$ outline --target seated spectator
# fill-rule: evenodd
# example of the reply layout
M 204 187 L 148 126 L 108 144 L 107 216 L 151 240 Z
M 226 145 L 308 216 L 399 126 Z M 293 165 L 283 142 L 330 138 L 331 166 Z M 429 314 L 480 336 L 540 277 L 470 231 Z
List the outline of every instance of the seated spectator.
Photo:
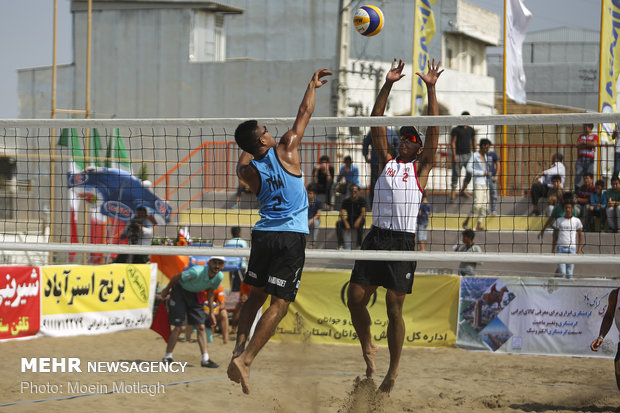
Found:
M 213 331 L 218 327 L 222 335 L 224 344 L 228 344 L 229 334 L 229 318 L 225 303 L 227 303 L 223 286 L 221 285 L 213 291 L 213 298 L 214 306 L 213 313 L 215 314 L 216 324 L 210 326 Z M 208 315 L 209 312 L 207 291 L 202 291 L 205 311 Z
M 323 204 L 321 200 L 317 197 L 317 193 L 316 184 L 311 184 L 307 186 L 308 200 L 308 225 L 310 233 L 309 236 L 309 243 L 308 248 L 313 249 L 318 240 L 319 231 L 320 223 L 320 216 L 323 209 Z
M 564 164 L 562 163 L 563 157 L 561 153 L 555 153 L 551 159 L 551 166 L 536 176 L 531 188 L 530 192 L 533 209 L 530 215 L 540 215 L 538 205 L 538 201 L 542 198 L 546 198 L 550 189 L 552 188 L 551 177 L 558 174 L 561 178 L 561 187 L 564 188 L 566 172 Z
M 547 197 L 547 202 L 548 206 L 547 211 L 547 216 L 551 216 L 553 210 L 557 205 L 562 203 L 564 192 L 563 188 L 561 186 L 561 177 L 558 175 L 554 175 L 551 179 L 552 184 L 552 188 L 550 188 Z
M 617 232 L 620 227 L 620 178 L 614 176 L 611 180 L 612 187 L 608 189 L 605 193 L 607 201 L 606 213 L 609 227 L 612 232 Z
M 432 214 L 432 209 L 431 205 L 428 201 L 426 194 L 423 194 L 421 203 L 418 214 L 417 225 L 416 239 L 418 243 L 418 251 L 425 251 L 425 246 L 427 239 L 427 233 L 429 218 Z
M 324 155 L 319 158 L 319 163 L 314 166 L 312 174 L 312 183 L 316 184 L 316 192 L 322 199 L 328 209 L 331 209 L 332 202 L 331 201 L 331 191 L 334 179 L 334 168 L 331 164 L 329 156 Z
M 589 204 L 591 195 L 595 190 L 594 182 L 592 173 L 588 172 L 583 174 L 582 184 L 579 188 L 576 197 L 575 209 L 577 210 L 577 216 L 584 217 L 586 208 Z
M 360 187 L 359 175 L 359 171 L 358 167 L 352 164 L 352 160 L 351 156 L 346 155 L 343 160 L 344 164 L 340 169 L 339 173 L 336 180 L 336 196 L 345 195 L 350 192 L 350 188 L 354 185 Z
M 462 243 L 455 245 L 454 249 L 458 252 L 468 252 L 481 253 L 482 251 L 481 247 L 474 244 L 475 233 L 472 229 L 467 229 L 462 232 Z M 461 262 L 459 266 L 458 274 L 461 276 L 471 276 L 475 275 L 475 270 L 478 263 L 476 262 Z
M 357 230 L 357 247 L 361 246 L 363 235 L 363 231 L 365 224 L 365 217 L 367 208 L 367 204 L 365 199 L 359 195 L 360 189 L 357 185 L 352 185 L 350 191 L 351 195 L 343 201 L 339 219 L 336 224 L 336 230 L 339 250 L 341 248 L 352 249 L 352 236 L 351 231 Z
M 595 190 L 590 197 L 590 201 L 585 210 L 584 217 L 584 227 L 585 231 L 594 231 L 594 220 L 597 216 L 599 219 L 600 230 L 602 230 L 605 224 L 607 200 L 605 193 L 603 190 L 604 186 L 604 181 L 598 179 L 595 184 Z

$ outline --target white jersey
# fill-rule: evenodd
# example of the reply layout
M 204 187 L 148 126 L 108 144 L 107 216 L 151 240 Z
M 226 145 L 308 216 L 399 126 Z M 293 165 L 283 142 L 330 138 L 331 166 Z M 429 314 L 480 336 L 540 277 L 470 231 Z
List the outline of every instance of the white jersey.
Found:
M 416 233 L 418 212 L 422 197 L 422 190 L 418 182 L 415 161 L 404 163 L 397 158 L 388 160 L 375 185 L 373 205 L 373 225 L 383 229 L 412 233 Z

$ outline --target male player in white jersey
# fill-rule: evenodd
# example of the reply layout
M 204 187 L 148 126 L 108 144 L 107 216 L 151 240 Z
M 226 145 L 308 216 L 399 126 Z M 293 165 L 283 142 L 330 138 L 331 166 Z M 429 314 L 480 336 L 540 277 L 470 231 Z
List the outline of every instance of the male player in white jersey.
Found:
M 615 318 L 616 327 L 620 332 L 620 308 L 618 305 L 618 297 L 619 289 L 614 289 L 609 296 L 607 309 L 602 321 L 598 338 L 595 339 L 591 344 L 591 351 L 598 351 L 598 349 L 601 345 L 605 336 L 607 335 Z M 614 362 L 616 382 L 619 390 L 620 390 L 620 344 L 619 342 L 617 351 Z
M 419 208 L 438 145 L 439 127 L 429 126 L 426 131 L 425 147 L 415 127 L 405 126 L 400 129 L 399 156 L 393 160 L 389 158 L 386 127 L 371 127 L 372 143 L 379 157 L 379 168 L 382 172 L 376 183 L 373 204 L 373 226 L 363 242 L 361 250 L 392 250 L 413 251 L 415 247 L 415 235 Z M 387 332 L 390 362 L 387 374 L 378 390 L 389 395 L 395 383 L 405 334 L 405 326 L 402 314 L 402 309 L 406 294 L 411 294 L 416 262 L 408 261 L 357 261 L 352 272 L 348 293 L 348 305 L 354 327 L 359 338 L 367 368 L 366 375 L 370 378 L 375 371 L 374 358 L 378 346 L 372 342 L 370 329 L 371 321 L 366 305 L 379 286 L 387 288 L 386 305 L 389 322 Z M 372 109 L 371 116 L 383 116 L 392 85 L 404 77 L 403 71 L 404 63 L 396 58 Z M 429 116 L 438 116 L 438 105 L 434 86 L 443 70 L 439 70 L 440 62 L 436 64 L 434 59 L 428 62 L 427 74 L 415 73 L 426 83 Z
M 332 74 L 327 68 L 315 72 L 308 85 L 293 125 L 277 142 L 264 125 L 259 125 L 255 119 L 240 123 L 235 132 L 235 140 L 242 151 L 237 166 L 237 176 L 247 183 L 259 202 L 261 219 L 253 227 L 251 252 L 244 282 L 251 286 L 250 294 L 241 311 L 233 357 L 228 368 L 228 377 L 233 381 L 241 384 L 244 393 L 249 393 L 250 366 L 256 356 L 272 335 L 277 325 L 286 314 L 289 304 L 294 301 L 298 290 L 305 257 L 305 234 L 308 234 L 308 200 L 301 169 L 301 161 L 298 147 L 315 107 L 315 91 L 327 82 L 324 77 Z M 261 317 L 246 348 L 246 344 L 252 323 L 258 311 L 264 304 L 270 294 L 270 305 Z

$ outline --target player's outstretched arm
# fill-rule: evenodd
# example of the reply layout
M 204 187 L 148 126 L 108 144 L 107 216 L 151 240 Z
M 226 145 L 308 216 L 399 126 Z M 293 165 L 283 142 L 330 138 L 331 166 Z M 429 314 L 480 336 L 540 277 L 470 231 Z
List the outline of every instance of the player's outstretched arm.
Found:
M 419 159 L 418 176 L 418 180 L 422 189 L 424 189 L 426 185 L 429 173 L 432 168 L 438 145 L 439 127 L 435 126 L 428 126 L 426 130 L 426 137 L 424 145 L 424 149 Z M 416 73 L 425 83 L 427 90 L 427 116 L 435 116 L 439 115 L 439 111 L 435 87 L 437 81 L 439 77 L 444 70 L 440 70 L 441 60 L 436 63 L 434 59 L 427 62 L 427 74 Z
M 401 58 L 397 61 L 395 58 L 391 68 L 387 73 L 385 82 L 380 91 L 376 99 L 375 103 L 371 112 L 371 116 L 383 116 L 386 108 L 389 95 L 393 84 L 401 79 L 406 75 L 402 73 L 404 67 L 404 63 Z M 389 152 L 386 126 L 380 127 L 371 127 L 372 145 L 378 156 L 379 160 L 379 171 L 382 171 L 390 156 Z
M 617 303 L 618 289 L 616 289 L 611 292 L 609 296 L 607 310 L 602 320 L 599 335 L 599 337 L 592 342 L 590 347 L 592 351 L 598 351 L 598 349 L 602 343 L 603 339 L 611 328 Z

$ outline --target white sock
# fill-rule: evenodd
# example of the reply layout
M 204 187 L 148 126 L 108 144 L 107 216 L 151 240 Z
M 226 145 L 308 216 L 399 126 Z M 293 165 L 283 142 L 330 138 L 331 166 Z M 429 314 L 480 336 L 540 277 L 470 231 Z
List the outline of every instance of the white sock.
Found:
M 172 354 L 174 353 L 166 353 L 165 356 L 165 358 L 172 358 Z
M 209 361 L 209 354 L 207 353 L 203 353 L 202 356 L 202 361 L 205 362 Z

